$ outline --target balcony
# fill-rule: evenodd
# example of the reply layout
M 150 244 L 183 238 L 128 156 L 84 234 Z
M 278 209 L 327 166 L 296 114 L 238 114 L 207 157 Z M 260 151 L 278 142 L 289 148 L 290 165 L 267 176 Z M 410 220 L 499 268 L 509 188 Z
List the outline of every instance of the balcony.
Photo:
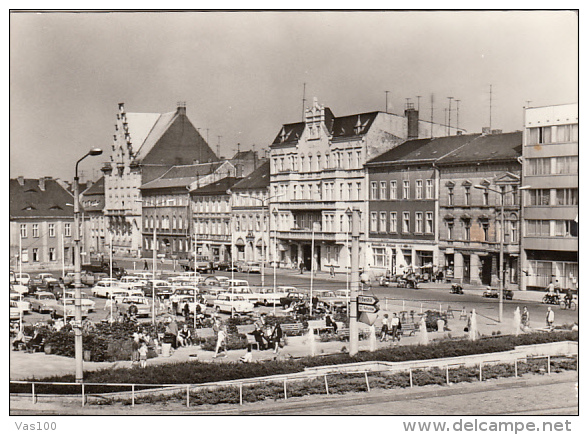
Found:
M 230 243 L 231 241 L 231 236 L 229 235 L 206 234 L 205 234 L 197 234 L 196 237 L 198 243 L 203 242 L 210 241 L 219 242 Z
M 279 204 L 280 210 L 336 210 L 336 201 L 317 201 L 309 199 L 304 200 L 293 200 L 289 202 L 280 202 Z
M 300 241 L 310 241 L 312 238 L 312 231 L 309 229 L 292 229 L 288 231 L 278 231 L 278 237 L 282 239 L 286 239 Z M 314 232 L 314 241 L 332 241 L 332 242 L 345 240 L 345 234 L 338 233 L 332 232 L 333 233 L 325 232 Z

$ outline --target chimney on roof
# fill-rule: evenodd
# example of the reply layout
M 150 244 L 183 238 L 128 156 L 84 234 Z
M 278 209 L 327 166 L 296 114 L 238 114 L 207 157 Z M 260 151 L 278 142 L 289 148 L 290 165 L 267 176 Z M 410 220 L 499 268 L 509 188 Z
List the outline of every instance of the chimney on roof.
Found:
M 41 191 L 45 191 L 46 189 L 46 181 L 51 179 L 51 177 L 41 177 L 38 184 Z
M 414 107 L 414 103 L 407 103 L 404 114 L 407 119 L 408 123 L 407 134 L 407 139 L 417 139 L 419 136 L 419 112 Z
M 492 129 L 491 132 L 491 134 L 502 134 L 502 130 L 500 129 Z
M 491 134 L 491 130 L 490 127 L 482 127 L 482 134 L 485 135 Z
M 185 101 L 181 101 L 177 103 L 177 114 L 180 115 L 186 115 L 186 103 Z
M 458 135 L 463 135 L 463 131 L 461 130 L 457 130 L 456 133 L 456 135 L 460 136 Z
M 18 176 L 17 179 L 18 182 L 21 187 L 24 186 L 24 177 L 22 176 Z

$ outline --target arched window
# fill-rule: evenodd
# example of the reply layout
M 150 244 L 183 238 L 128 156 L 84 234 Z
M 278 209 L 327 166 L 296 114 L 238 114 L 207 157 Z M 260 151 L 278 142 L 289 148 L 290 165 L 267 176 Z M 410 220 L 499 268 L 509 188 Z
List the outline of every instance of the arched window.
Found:
M 313 163 L 312 154 L 309 153 L 308 158 L 308 171 L 311 172 L 313 171 Z
M 183 219 L 180 215 L 178 218 L 177 224 L 178 222 L 178 229 L 181 230 L 183 229 Z
M 175 230 L 176 228 L 176 217 L 174 214 L 172 217 L 172 229 Z

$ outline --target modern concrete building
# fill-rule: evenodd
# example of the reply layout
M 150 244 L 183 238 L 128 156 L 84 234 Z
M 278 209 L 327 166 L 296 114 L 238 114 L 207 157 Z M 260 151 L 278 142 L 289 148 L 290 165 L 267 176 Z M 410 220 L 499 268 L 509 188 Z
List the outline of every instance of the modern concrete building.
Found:
M 523 174 L 522 184 L 529 187 L 523 196 L 523 232 L 522 245 L 523 289 L 543 289 L 551 282 L 557 280 L 562 288 L 577 290 L 579 269 L 578 262 L 578 103 L 540 107 L 526 108 L 524 119 Z
M 349 266 L 350 254 L 347 234 L 350 230 L 348 211 L 358 207 L 362 213 L 362 227 L 360 241 L 361 267 L 369 267 L 365 260 L 368 229 L 366 171 L 364 167 L 365 162 L 409 139 L 446 135 L 447 127 L 418 119 L 418 111 L 411 106 L 406 109 L 404 116 L 381 112 L 364 113 L 336 118 L 330 109 L 319 105 L 315 98 L 312 106 L 305 111 L 304 122 L 283 125 L 270 147 L 270 210 L 277 233 L 277 247 L 282 265 L 295 267 L 302 263 L 308 269 L 329 270 L 332 265 L 336 271 L 346 271 Z M 456 134 L 457 129 L 451 127 L 450 134 Z
M 122 102 L 116 118 L 114 139 L 110 159 L 102 169 L 105 176 L 105 205 L 104 212 L 113 235 L 113 246 L 116 253 L 123 255 L 140 255 L 143 240 L 142 233 L 142 207 L 140 187 L 164 174 L 173 166 L 218 161 L 217 157 L 187 117 L 185 105 L 180 103 L 176 111 L 165 113 L 127 113 Z

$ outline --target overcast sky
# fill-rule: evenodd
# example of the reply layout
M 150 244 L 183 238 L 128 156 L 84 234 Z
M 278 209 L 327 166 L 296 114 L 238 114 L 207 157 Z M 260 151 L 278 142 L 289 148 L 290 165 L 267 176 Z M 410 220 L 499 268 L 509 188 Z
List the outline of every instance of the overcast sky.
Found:
M 52 13 L 11 13 L 10 23 L 10 176 L 73 178 L 74 162 L 93 146 L 111 150 L 118 102 L 124 102 L 127 112 L 173 112 L 178 101 L 186 101 L 188 117 L 206 138 L 215 152 L 220 138 L 222 156 L 232 156 L 239 141 L 242 149 L 266 149 L 284 123 L 301 121 L 304 82 L 308 106 L 314 96 L 338 116 L 384 109 L 388 90 L 389 111 L 402 114 L 407 97 L 416 105 L 420 94 L 420 117 L 430 120 L 431 112 L 430 98 L 434 94 L 434 121 L 444 122 L 449 96 L 459 100 L 459 126 L 476 133 L 489 124 L 490 84 L 492 88 L 492 127 L 505 131 L 522 130 L 522 108 L 529 100 L 533 106 L 578 102 L 578 24 L 575 12 L 539 11 L 501 12 L 300 12 Z M 103 157 L 89 158 L 80 166 L 85 176 L 97 178 Z M 452 125 L 456 124 L 457 112 L 452 112 Z

